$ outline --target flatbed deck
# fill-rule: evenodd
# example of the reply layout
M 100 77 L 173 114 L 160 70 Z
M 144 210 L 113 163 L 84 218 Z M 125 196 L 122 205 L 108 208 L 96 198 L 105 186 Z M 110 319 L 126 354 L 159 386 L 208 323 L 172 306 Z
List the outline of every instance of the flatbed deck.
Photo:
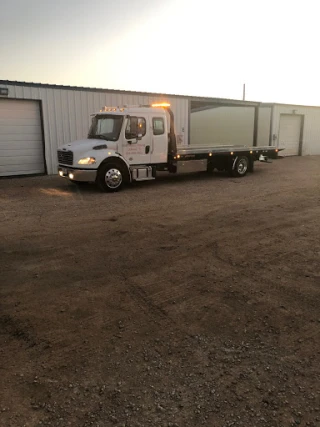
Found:
M 277 152 L 281 150 L 274 146 L 254 146 L 228 145 L 223 145 L 219 146 L 199 146 L 177 147 L 177 155 L 184 156 L 189 155 L 210 154 L 208 153 L 217 154 L 243 153 L 251 152 L 256 154 L 273 153 Z

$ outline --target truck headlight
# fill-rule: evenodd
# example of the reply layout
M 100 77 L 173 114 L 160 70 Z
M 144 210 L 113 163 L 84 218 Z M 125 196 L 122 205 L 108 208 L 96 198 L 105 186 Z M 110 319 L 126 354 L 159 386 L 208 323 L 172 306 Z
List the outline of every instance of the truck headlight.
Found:
M 87 165 L 95 164 L 96 163 L 96 159 L 92 157 L 85 157 L 87 158 L 83 158 L 78 161 L 78 164 Z

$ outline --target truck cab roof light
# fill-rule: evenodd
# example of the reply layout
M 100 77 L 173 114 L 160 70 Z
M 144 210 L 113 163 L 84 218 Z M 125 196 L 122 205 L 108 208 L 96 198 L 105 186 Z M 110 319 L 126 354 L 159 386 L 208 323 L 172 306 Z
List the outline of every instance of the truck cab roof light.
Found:
M 154 107 L 163 108 L 169 107 L 172 105 L 171 104 L 167 102 L 164 102 L 160 103 L 154 103 L 150 105 L 124 105 L 120 107 L 119 106 L 115 107 L 111 107 L 105 106 L 100 109 L 100 112 L 114 112 L 118 111 L 122 112 L 127 108 L 151 108 L 149 107 L 156 108 Z
M 121 107 L 122 108 L 118 107 L 110 107 L 104 106 L 104 108 L 103 106 L 101 110 L 100 108 L 100 112 L 112 112 L 112 111 L 116 112 L 117 110 L 122 111 L 125 109 Z
M 151 107 L 170 107 L 171 105 L 170 103 L 164 102 L 162 103 L 157 103 L 151 104 Z

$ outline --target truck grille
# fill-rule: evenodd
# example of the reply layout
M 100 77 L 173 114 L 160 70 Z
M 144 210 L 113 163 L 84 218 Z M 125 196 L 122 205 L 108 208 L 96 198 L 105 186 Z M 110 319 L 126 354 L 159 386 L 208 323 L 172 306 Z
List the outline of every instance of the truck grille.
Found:
M 58 150 L 58 163 L 61 164 L 72 165 L 73 163 L 73 152 L 71 151 L 66 151 Z

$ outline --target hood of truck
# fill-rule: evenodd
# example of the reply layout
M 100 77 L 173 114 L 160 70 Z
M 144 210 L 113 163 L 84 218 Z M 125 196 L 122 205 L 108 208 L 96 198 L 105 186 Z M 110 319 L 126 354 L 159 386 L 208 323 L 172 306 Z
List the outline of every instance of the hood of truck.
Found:
M 70 150 L 77 153 L 81 152 L 85 152 L 89 150 L 91 150 L 95 147 L 104 146 L 105 144 L 106 148 L 104 149 L 113 149 L 113 150 L 117 148 L 117 143 L 112 141 L 109 141 L 101 139 L 97 139 L 89 138 L 91 139 L 87 139 L 77 140 L 67 144 L 65 144 L 59 147 L 59 150 Z

